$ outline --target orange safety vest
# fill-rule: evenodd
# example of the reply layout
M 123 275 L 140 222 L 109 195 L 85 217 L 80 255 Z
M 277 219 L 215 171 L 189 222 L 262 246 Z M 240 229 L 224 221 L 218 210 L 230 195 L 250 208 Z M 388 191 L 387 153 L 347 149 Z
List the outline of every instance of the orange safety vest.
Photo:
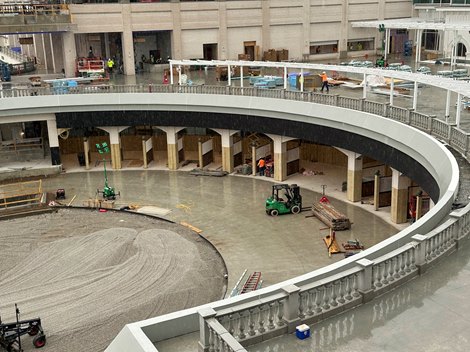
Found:
M 321 74 L 320 77 L 322 78 L 322 82 L 328 81 L 328 78 L 326 74 Z
M 264 167 L 265 165 L 265 160 L 264 159 L 260 159 L 258 163 L 259 168 L 260 167 Z

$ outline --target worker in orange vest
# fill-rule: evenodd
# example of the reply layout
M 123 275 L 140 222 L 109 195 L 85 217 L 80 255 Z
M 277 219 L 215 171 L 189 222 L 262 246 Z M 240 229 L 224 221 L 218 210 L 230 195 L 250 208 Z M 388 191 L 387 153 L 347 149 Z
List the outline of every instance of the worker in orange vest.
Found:
M 257 166 L 259 167 L 259 170 L 260 176 L 264 176 L 265 170 L 265 162 L 264 158 L 260 158 L 262 159 L 259 159 Z
M 328 76 L 327 78 L 326 72 L 323 71 L 322 74 L 318 75 L 321 77 L 322 81 L 321 92 L 325 91 L 324 90 L 325 87 L 327 91 L 327 93 L 329 93 Z

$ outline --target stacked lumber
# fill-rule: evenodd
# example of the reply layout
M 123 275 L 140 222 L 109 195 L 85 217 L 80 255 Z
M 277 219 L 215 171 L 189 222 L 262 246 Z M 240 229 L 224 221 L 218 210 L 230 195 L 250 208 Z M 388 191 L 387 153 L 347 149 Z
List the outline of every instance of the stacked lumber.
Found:
M 348 218 L 337 210 L 327 201 L 321 201 L 327 197 L 323 197 L 318 203 L 314 203 L 312 207 L 312 211 L 315 216 L 334 231 L 338 231 L 350 229 L 351 225 L 349 218 Z

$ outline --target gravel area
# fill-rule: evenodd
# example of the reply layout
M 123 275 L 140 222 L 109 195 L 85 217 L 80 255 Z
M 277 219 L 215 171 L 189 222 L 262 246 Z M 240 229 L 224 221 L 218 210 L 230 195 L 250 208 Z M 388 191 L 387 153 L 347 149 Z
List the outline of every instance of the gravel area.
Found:
M 226 292 L 224 275 L 226 271 L 225 264 L 216 250 L 205 240 L 185 227 L 160 220 L 125 212 L 110 212 L 100 213 L 94 209 L 61 209 L 56 213 L 30 216 L 0 222 L 0 311 L 3 321 L 14 321 L 14 303 L 18 303 L 23 319 L 40 316 L 47 338 L 47 344 L 41 351 L 94 352 L 104 350 L 125 324 L 220 299 Z M 21 340 L 25 351 L 35 350 L 29 338 L 26 334 Z

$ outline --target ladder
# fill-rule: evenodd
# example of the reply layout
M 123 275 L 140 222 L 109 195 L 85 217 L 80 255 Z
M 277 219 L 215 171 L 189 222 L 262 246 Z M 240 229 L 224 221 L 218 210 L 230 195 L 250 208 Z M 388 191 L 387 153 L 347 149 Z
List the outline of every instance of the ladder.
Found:
M 261 276 L 261 272 L 253 272 L 249 277 L 243 286 L 241 290 L 240 294 L 253 291 L 259 288 L 260 284 Z

